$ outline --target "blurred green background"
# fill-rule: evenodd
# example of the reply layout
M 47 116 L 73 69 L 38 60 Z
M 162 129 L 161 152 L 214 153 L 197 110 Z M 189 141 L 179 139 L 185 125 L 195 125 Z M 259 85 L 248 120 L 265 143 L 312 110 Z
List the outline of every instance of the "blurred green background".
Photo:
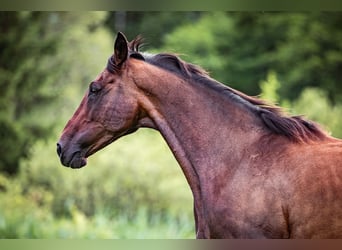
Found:
M 281 105 L 291 114 L 302 114 L 319 123 L 334 136 L 342 138 L 342 12 L 315 13 L 261 12 L 0 12 L 0 205 L 0 238 L 195 238 L 191 192 L 180 168 L 160 135 L 155 131 L 143 129 L 114 143 L 90 158 L 87 167 L 77 170 L 62 167 L 56 154 L 55 145 L 64 126 L 78 105 L 89 83 L 104 67 L 113 50 L 113 42 L 117 31 L 123 31 L 130 40 L 140 33 L 145 39 L 144 50 L 151 52 L 172 52 L 180 54 L 183 59 L 202 66 L 216 79 L 250 95 L 259 95 L 263 98 Z

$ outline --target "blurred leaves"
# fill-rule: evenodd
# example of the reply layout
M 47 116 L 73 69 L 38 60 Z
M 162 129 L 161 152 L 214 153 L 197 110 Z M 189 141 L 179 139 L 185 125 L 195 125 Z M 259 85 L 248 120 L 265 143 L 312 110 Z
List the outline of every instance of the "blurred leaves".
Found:
M 342 101 L 342 91 L 338 84 L 341 80 L 342 54 L 342 32 L 340 26 L 342 16 L 339 12 L 323 13 L 229 12 L 88 12 L 2 12 L 0 16 L 1 27 L 0 46 L 3 52 L 0 58 L 0 85 L 1 89 L 0 112 L 1 139 L 0 152 L 2 156 L 0 160 L 0 170 L 12 173 L 17 173 L 20 158 L 29 156 L 29 149 L 37 139 L 47 138 L 62 119 L 61 113 L 67 118 L 77 105 L 86 85 L 94 78 L 103 67 L 112 48 L 113 33 L 120 29 L 127 33 L 129 40 L 141 33 L 145 38 L 150 51 L 167 51 L 181 54 L 184 59 L 200 65 L 209 71 L 214 78 L 251 95 L 257 95 L 262 91 L 257 83 L 266 79 L 269 72 L 275 71 L 281 84 L 278 93 L 281 100 L 295 101 L 306 87 L 323 88 L 332 104 Z M 17 152 L 7 153 L 11 148 L 10 144 L 16 144 Z M 55 112 L 50 112 L 51 108 L 59 111 L 57 116 Z
M 311 87 L 306 88 L 296 100 L 292 102 L 286 99 L 280 100 L 279 93 L 279 88 L 281 84 L 279 81 L 275 72 L 271 71 L 268 75 L 266 80 L 265 80 L 260 83 L 261 93 L 261 97 L 271 103 L 276 103 L 285 109 L 285 111 L 294 115 L 302 115 L 306 118 L 311 120 L 321 125 L 322 128 L 328 131 L 334 137 L 342 138 L 342 130 L 340 124 L 342 124 L 342 104 L 333 104 L 329 99 L 326 91 L 322 89 Z
M 256 95 L 261 92 L 257 83 L 265 79 L 268 73 L 272 70 L 276 72 L 281 83 L 279 93 L 282 99 L 288 99 L 292 101 L 298 97 L 303 89 L 310 86 L 314 86 L 325 89 L 333 102 L 342 101 L 342 90 L 338 85 L 342 79 L 339 73 L 342 66 L 342 30 L 340 24 L 342 20 L 342 13 L 301 13 L 235 12 L 209 12 L 203 14 L 196 22 L 177 27 L 165 37 L 164 49 L 180 53 L 187 60 L 202 66 L 210 72 L 213 77 L 230 86 L 252 95 Z
M 195 237 L 191 193 L 183 174 L 167 146 L 156 132 L 144 130 L 122 139 L 91 157 L 87 167 L 80 170 L 74 170 L 61 167 L 55 151 L 55 143 L 63 127 L 78 105 L 88 85 L 103 68 L 113 49 L 113 39 L 117 31 L 122 30 L 130 40 L 140 33 L 145 38 L 146 46 L 142 49 L 153 52 L 173 52 L 190 62 L 202 66 L 216 79 L 250 95 L 257 95 L 286 107 L 291 114 L 302 114 L 319 123 L 335 136 L 342 137 L 342 91 L 340 87 L 342 62 L 342 15 L 338 12 L 320 13 L 214 12 L 0 12 L 0 89 L 0 238 L 9 238 L 178 238 Z
M 342 104 L 334 104 L 329 100 L 327 92 L 321 89 L 317 88 L 306 88 L 301 94 L 299 98 L 293 103 L 293 112 L 297 114 L 302 114 L 319 124 L 334 136 L 342 139 L 342 126 L 341 128 L 342 120 Z
M 28 156 L 31 147 L 36 140 L 48 137 L 60 117 L 56 113 L 51 111 L 52 108 L 58 109 L 57 100 L 62 100 L 63 89 L 70 84 L 83 83 L 90 80 L 99 71 L 99 64 L 92 58 L 95 53 L 99 57 L 99 52 L 103 47 L 103 41 L 109 41 L 104 38 L 106 34 L 102 28 L 100 36 L 94 31 L 95 27 L 101 23 L 105 17 L 105 13 L 91 13 L 87 16 L 78 13 L 48 12 L 0 12 L 1 31 L 0 36 L 0 46 L 2 53 L 0 57 L 0 113 L 1 142 L 0 147 L 0 171 L 4 171 L 12 174 L 17 172 L 20 159 Z M 79 74 L 79 68 L 84 69 L 84 73 Z M 93 46 L 95 42 L 97 46 L 95 51 Z M 98 61 L 105 58 L 97 57 Z
M 194 228 L 191 193 L 181 170 L 160 135 L 156 131 L 142 130 L 131 136 L 124 138 L 93 156 L 89 160 L 88 166 L 80 170 L 69 169 L 61 166 L 55 153 L 54 143 L 41 141 L 35 144 L 30 159 L 22 162 L 21 169 L 19 176 L 12 180 L 0 175 L 0 218 L 3 222 L 2 227 L 0 221 L 0 237 L 8 237 L 13 233 L 11 227 L 16 225 L 20 228 L 13 237 L 60 237 L 64 238 L 75 237 L 133 238 L 148 237 L 171 238 L 194 237 Z M 44 232 L 44 227 L 53 227 Z M 161 232 L 158 228 L 165 228 Z M 41 220 L 44 226 L 39 225 Z M 65 230 L 62 234 L 57 232 Z M 140 150 L 146 148 L 150 150 Z
M 270 71 L 267 76 L 267 79 L 261 82 L 260 84 L 261 94 L 261 98 L 265 99 L 273 103 L 277 103 L 278 102 L 280 98 L 278 92 L 281 85 L 277 78 L 277 76 L 275 72 L 274 71 Z
M 46 25 L 40 25 L 40 22 L 49 23 L 46 15 L 41 13 L 35 13 L 1 12 L 0 15 L 1 30 L 0 34 L 0 46 L 2 53 L 0 60 L 0 86 L 1 90 L 0 99 L 0 119 L 1 137 L 0 152 L 1 156 L 0 165 L 0 170 L 15 173 L 18 168 L 18 160 L 23 156 L 27 156 L 28 147 L 35 137 L 39 138 L 46 134 L 46 128 L 40 126 L 39 122 L 34 123 L 22 121 L 28 118 L 33 108 L 46 104 L 51 99 L 57 97 L 50 91 L 43 91 L 51 88 L 51 83 L 46 76 L 48 68 L 46 66 L 47 58 L 55 54 L 57 45 L 53 37 L 46 33 Z M 59 71 L 52 71 L 52 75 Z M 16 146 L 14 150 L 10 147 Z

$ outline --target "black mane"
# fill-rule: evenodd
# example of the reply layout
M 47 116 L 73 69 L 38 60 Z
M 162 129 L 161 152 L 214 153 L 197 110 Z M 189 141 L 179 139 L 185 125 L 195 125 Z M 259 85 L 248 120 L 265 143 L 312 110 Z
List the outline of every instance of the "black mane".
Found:
M 181 59 L 176 55 L 167 53 L 162 53 L 154 55 L 145 54 L 138 51 L 142 43 L 142 38 L 138 37 L 129 43 L 130 49 L 129 56 L 138 59 L 146 61 L 146 62 L 169 71 L 189 80 L 200 81 L 208 86 L 228 95 L 228 96 L 245 105 L 262 120 L 265 126 L 273 133 L 285 136 L 291 140 L 297 142 L 306 142 L 314 140 L 320 140 L 327 137 L 325 132 L 319 128 L 319 126 L 312 122 L 307 120 L 300 116 L 289 116 L 283 113 L 283 109 L 277 106 L 270 104 L 263 100 L 255 97 L 250 96 L 222 84 L 218 84 L 215 80 L 211 79 L 206 71 L 200 67 L 186 62 Z

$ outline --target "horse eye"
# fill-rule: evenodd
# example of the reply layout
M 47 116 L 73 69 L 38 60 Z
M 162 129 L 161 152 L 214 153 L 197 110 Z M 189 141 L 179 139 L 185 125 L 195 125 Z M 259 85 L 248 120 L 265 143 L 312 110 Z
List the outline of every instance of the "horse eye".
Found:
M 89 87 L 89 94 L 94 94 L 98 93 L 101 89 L 102 88 L 98 83 L 94 82 L 92 82 Z

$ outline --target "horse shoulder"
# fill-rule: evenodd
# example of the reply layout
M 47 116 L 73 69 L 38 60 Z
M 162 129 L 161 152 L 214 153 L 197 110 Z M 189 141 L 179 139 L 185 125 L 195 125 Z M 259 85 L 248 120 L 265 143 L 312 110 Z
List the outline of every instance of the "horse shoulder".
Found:
M 285 174 L 286 183 L 283 187 L 283 205 L 287 208 L 289 224 L 291 229 L 291 237 L 308 238 L 316 237 L 319 238 L 334 238 L 342 236 L 342 195 L 341 191 L 342 187 L 342 145 L 341 141 L 335 140 L 327 140 L 327 141 L 298 145 L 295 144 L 287 151 L 285 164 L 282 168 Z

